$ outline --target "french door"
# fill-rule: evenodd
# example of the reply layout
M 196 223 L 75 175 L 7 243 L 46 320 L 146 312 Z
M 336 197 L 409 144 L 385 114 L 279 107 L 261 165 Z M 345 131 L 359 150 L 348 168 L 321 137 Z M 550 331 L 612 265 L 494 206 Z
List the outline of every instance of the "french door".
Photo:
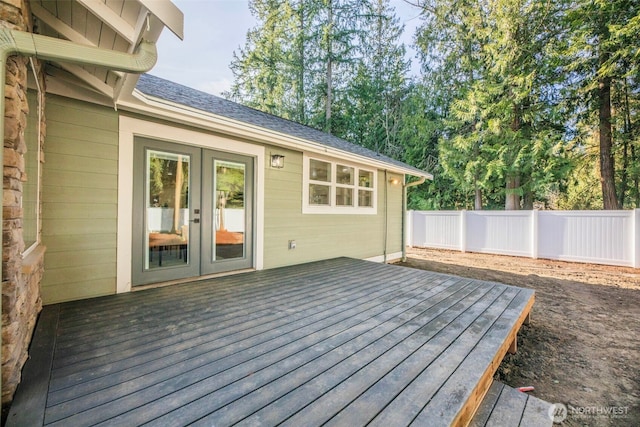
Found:
M 253 231 L 254 213 L 253 204 L 254 158 L 189 146 L 145 139 L 136 138 L 134 150 L 134 202 L 132 242 L 133 257 L 132 284 L 138 285 L 186 278 L 253 267 Z

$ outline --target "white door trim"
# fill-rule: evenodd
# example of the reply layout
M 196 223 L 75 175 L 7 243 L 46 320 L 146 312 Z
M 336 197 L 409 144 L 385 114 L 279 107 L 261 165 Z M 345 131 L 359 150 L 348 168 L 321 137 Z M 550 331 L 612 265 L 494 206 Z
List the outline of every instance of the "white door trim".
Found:
M 221 136 L 171 126 L 120 115 L 119 120 L 118 186 L 117 253 L 117 293 L 129 292 L 132 288 L 131 280 L 132 266 L 132 225 L 133 203 L 133 176 L 134 172 L 133 155 L 134 138 L 137 136 L 239 154 L 256 158 L 255 177 L 255 212 L 256 222 L 254 226 L 255 233 L 254 254 L 254 269 L 259 270 L 263 269 L 264 247 L 264 202 L 265 150 L 263 146 L 239 141 Z

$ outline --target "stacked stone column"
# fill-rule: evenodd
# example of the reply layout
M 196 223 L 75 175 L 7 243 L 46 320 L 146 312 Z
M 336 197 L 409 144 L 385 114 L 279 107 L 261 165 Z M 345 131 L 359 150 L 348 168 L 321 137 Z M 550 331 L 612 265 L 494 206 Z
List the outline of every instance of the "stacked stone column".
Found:
M 38 314 L 42 307 L 39 287 L 43 271 L 44 257 L 44 250 L 36 250 L 24 257 L 22 196 L 24 183 L 28 180 L 40 180 L 39 176 L 26 176 L 24 156 L 26 152 L 25 131 L 28 120 L 38 120 L 39 115 L 44 119 L 44 114 L 38 115 L 37 111 L 30 113 L 27 98 L 27 73 L 32 73 L 29 59 L 19 56 L 12 56 L 7 60 L 5 83 L 5 109 L 4 114 L 5 126 L 3 152 L 3 210 L 2 233 L 2 402 L 3 406 L 10 402 L 21 377 L 21 370 L 28 357 L 28 350 Z M 0 0 L 0 26 L 21 31 L 32 31 L 31 16 L 26 0 Z M 43 88 L 44 80 L 39 63 L 35 60 L 36 72 L 40 84 Z M 39 137 L 39 147 L 43 147 L 44 122 Z M 45 108 L 39 102 L 39 108 Z

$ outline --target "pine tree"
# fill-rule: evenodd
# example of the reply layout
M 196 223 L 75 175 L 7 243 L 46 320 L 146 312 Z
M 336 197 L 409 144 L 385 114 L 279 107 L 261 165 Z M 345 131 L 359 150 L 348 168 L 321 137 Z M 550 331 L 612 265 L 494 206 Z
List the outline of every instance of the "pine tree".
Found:
M 398 158 L 402 156 L 402 143 L 398 138 L 402 103 L 406 93 L 407 84 L 406 79 L 409 63 L 405 58 L 406 48 L 400 41 L 403 29 L 389 4 L 388 0 L 375 0 L 373 4 L 369 4 L 370 10 L 364 10 L 363 27 L 358 44 L 359 58 L 356 64 L 355 75 L 348 87 L 346 97 L 342 100 L 346 104 L 340 109 L 344 112 L 347 131 L 342 136 L 375 151 Z
M 427 62 L 425 69 L 428 74 L 438 76 L 441 81 L 450 76 L 449 87 L 455 98 L 449 104 L 446 119 L 449 130 L 440 144 L 440 161 L 444 170 L 460 187 L 474 192 L 476 210 L 484 204 L 483 195 L 496 193 L 497 185 L 501 185 L 506 209 L 519 209 L 522 204 L 529 208 L 551 180 L 558 178 L 556 172 L 565 171 L 562 144 L 562 127 L 553 101 L 544 92 L 554 85 L 552 69 L 546 66 L 546 50 L 556 31 L 555 23 L 556 15 L 547 3 L 495 0 L 472 2 L 450 0 L 425 3 L 426 17 L 419 39 Z
M 291 19 L 291 13 L 285 0 L 253 0 L 249 6 L 252 13 L 258 22 L 258 27 L 248 30 L 245 47 L 240 49 L 239 53 L 235 53 L 230 67 L 236 80 L 227 96 L 254 108 L 273 114 L 287 116 L 284 102 L 287 97 L 287 90 L 292 78 L 285 73 L 288 53 L 283 42 L 288 36 Z
M 637 105 L 638 81 L 638 48 L 640 24 L 640 3 L 636 0 L 589 1 L 585 0 L 568 1 L 565 21 L 570 30 L 565 36 L 565 49 L 559 53 L 564 56 L 566 63 L 565 71 L 571 78 L 567 92 L 570 108 L 576 112 L 576 120 L 586 132 L 578 136 L 578 141 L 588 141 L 593 130 L 597 131 L 599 150 L 599 167 L 603 209 L 618 209 L 624 206 L 630 180 L 637 180 L 637 169 L 633 167 L 633 160 L 637 161 L 637 125 L 632 118 L 637 114 Z M 621 166 L 616 166 L 619 158 Z

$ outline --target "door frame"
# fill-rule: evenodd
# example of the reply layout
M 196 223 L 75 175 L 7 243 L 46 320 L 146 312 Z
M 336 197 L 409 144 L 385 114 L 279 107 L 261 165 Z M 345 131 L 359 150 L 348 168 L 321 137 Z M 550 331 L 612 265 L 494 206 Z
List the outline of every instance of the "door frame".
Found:
M 253 268 L 257 270 L 263 269 L 264 249 L 264 203 L 265 171 L 265 147 L 202 131 L 180 128 L 167 124 L 148 121 L 122 115 L 119 118 L 118 175 L 118 185 L 117 254 L 116 258 L 117 278 L 117 293 L 132 291 L 132 249 L 133 211 L 134 139 L 138 137 L 162 141 L 248 156 L 255 158 L 254 181 L 254 222 Z

